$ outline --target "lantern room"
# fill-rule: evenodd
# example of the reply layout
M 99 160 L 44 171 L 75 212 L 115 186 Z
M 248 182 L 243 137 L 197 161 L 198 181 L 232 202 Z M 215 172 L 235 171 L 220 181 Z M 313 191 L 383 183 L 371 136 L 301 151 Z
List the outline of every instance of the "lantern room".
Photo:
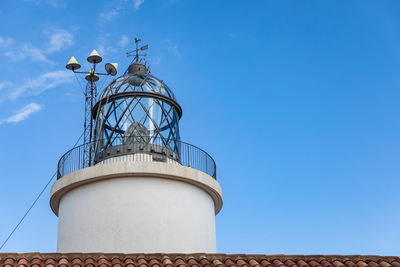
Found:
M 182 115 L 182 110 L 175 97 L 171 89 L 161 80 L 152 75 L 144 64 L 140 62 L 133 62 L 129 67 L 126 73 L 112 81 L 103 91 L 93 109 L 92 115 L 95 123 L 93 138 L 92 156 L 94 164 L 98 163 L 108 158 L 128 154 L 132 154 L 141 152 L 146 153 L 153 152 L 154 158 L 157 158 L 157 153 L 163 151 L 167 158 L 177 159 L 180 152 L 179 120 Z M 164 159 L 159 157 L 160 161 Z

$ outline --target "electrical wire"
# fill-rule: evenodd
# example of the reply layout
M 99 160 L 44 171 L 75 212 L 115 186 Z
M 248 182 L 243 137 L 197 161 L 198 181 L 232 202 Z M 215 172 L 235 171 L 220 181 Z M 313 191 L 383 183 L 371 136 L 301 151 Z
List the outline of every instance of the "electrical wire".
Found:
M 82 85 L 80 81 L 79 80 L 78 76 L 75 72 L 75 75 L 74 75 L 81 89 L 83 94 L 85 95 L 85 90 Z
M 13 229 L 11 232 L 2 244 L 0 248 L 0 250 L 4 247 L 7 242 L 11 237 L 28 214 L 30 211 L 34 206 L 46 189 L 55 176 L 57 172 L 55 172 L 51 178 L 47 183 L 45 186 L 33 202 L 29 208 L 25 213 L 18 223 Z
M 1 251 L 11 237 L 18 228 L 23 221 L 26 217 L 37 202 L 56 175 L 57 173 L 57 171 L 56 171 L 41 191 L 28 209 L 22 217 L 17 224 L 13 229 L 8 236 L 4 241 L 0 247 L 0 251 Z M 83 135 L 83 132 L 76 142 L 73 147 L 77 147 L 76 146 L 81 139 Z

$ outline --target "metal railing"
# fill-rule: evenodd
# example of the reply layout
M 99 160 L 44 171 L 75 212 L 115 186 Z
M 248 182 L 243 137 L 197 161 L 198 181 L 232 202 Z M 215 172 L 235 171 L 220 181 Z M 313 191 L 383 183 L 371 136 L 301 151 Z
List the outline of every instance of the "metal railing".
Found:
M 178 164 L 183 166 L 190 167 L 203 172 L 211 176 L 216 179 L 216 164 L 212 157 L 205 151 L 193 145 L 180 141 L 174 141 L 174 146 L 170 145 L 165 145 L 160 138 L 152 138 L 151 141 L 143 142 L 134 139 L 122 140 L 106 148 L 97 149 L 93 142 L 93 151 L 90 160 L 84 160 L 88 157 L 85 153 L 85 144 L 73 148 L 64 154 L 60 159 L 58 163 L 57 180 L 68 174 L 81 169 L 99 164 L 104 164 L 121 161 L 141 161 L 164 162 L 170 164 Z M 102 142 L 97 141 L 97 145 Z

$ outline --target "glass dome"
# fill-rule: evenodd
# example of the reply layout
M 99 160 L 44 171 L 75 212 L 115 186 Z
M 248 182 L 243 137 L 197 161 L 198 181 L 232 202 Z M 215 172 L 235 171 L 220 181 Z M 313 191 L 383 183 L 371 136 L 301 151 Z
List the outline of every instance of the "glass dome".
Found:
M 179 130 L 179 120 L 182 114 L 182 110 L 177 102 L 171 89 L 160 80 L 152 75 L 145 69 L 144 65 L 138 64 L 132 67 L 134 62 L 129 68 L 127 73 L 111 82 L 103 91 L 93 109 L 93 117 L 95 121 L 94 134 L 94 141 L 92 158 L 96 158 L 100 154 L 109 154 L 112 149 L 124 149 L 128 146 L 139 144 L 143 151 L 143 145 L 153 152 L 155 148 L 166 149 L 174 154 L 179 154 L 179 145 L 180 141 Z M 142 65 L 144 69 L 139 69 Z
M 145 92 L 151 92 L 160 94 L 172 99 L 176 100 L 174 95 L 171 89 L 159 79 L 149 74 L 142 74 L 138 73 L 134 74 L 128 73 L 118 78 L 117 78 L 108 85 L 100 96 L 100 100 L 114 94 L 125 92 L 132 92 L 136 91 Z

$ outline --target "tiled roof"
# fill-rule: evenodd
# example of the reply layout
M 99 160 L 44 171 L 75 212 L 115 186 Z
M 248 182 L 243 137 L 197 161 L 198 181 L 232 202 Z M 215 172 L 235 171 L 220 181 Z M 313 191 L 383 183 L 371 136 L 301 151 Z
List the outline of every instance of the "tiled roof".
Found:
M 0 267 L 93 267 L 97 266 L 102 267 L 400 267 L 400 258 L 389 256 L 372 256 L 354 255 L 350 256 L 334 255 L 253 255 L 235 254 L 231 255 L 221 254 L 113 254 L 91 253 L 87 254 L 73 253 L 64 254 L 56 253 L 37 253 L 15 254 L 0 253 Z

